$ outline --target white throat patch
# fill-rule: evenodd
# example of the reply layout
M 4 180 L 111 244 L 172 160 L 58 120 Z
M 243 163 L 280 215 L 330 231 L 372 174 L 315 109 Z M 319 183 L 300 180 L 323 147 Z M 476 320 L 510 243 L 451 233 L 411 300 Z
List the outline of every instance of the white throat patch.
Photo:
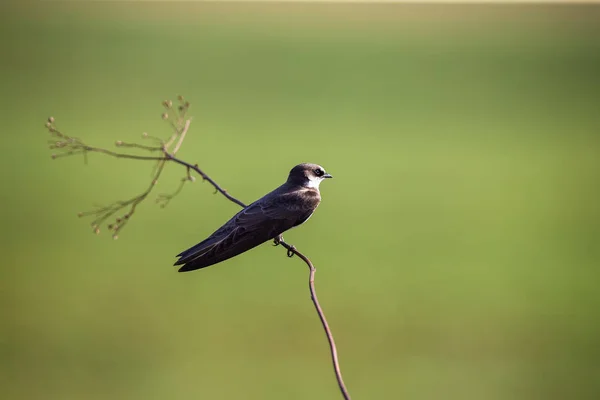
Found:
M 306 187 L 309 188 L 319 189 L 319 186 L 323 178 L 318 177 L 314 177 L 314 178 L 309 179 L 307 183 L 306 182 Z

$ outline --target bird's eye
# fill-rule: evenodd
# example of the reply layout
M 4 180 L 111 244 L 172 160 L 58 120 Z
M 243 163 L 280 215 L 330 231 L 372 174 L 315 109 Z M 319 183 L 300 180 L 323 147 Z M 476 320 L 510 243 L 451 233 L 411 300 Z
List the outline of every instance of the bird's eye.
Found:
M 317 169 L 313 172 L 317 175 L 316 176 L 320 177 L 320 176 L 324 175 L 324 171 L 321 169 Z

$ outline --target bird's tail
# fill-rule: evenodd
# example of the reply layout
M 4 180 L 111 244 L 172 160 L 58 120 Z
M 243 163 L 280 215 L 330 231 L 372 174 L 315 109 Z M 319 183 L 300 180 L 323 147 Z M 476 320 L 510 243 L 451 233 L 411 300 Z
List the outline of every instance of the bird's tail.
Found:
M 249 234 L 242 229 L 230 232 L 226 235 L 222 235 L 211 237 L 183 252 L 179 254 L 179 260 L 173 265 L 183 265 L 178 272 L 183 272 L 190 271 L 206 267 L 226 260 L 253 248 L 266 241 L 272 238 L 271 232 L 266 232 L 262 234 Z
M 183 265 L 179 270 L 180 272 L 189 271 L 205 267 L 213 264 L 216 262 L 206 263 L 207 260 L 202 260 L 202 256 L 213 250 L 217 243 L 218 243 L 211 237 L 178 254 L 179 259 L 175 262 L 174 266 Z

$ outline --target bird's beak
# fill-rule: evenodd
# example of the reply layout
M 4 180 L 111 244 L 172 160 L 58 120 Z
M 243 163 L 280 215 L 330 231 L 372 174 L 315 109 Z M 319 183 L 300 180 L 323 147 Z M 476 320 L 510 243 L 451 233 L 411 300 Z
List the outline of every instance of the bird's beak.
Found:
M 327 173 L 323 175 L 323 178 L 333 178 L 333 176 Z

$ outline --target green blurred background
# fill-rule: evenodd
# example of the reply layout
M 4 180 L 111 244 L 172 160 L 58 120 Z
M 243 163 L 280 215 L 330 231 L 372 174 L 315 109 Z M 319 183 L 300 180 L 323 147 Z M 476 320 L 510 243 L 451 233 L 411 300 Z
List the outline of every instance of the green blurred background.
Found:
M 51 161 L 44 121 L 53 114 L 61 131 L 110 148 L 115 140 L 138 141 L 142 132 L 165 137 L 171 132 L 160 118 L 162 100 L 182 94 L 191 102 L 194 120 L 180 156 L 199 165 L 233 194 L 249 203 L 283 182 L 290 168 L 300 162 L 318 162 L 336 177 L 322 186 L 323 202 L 310 222 L 285 237 L 312 258 L 318 269 L 317 288 L 336 338 L 346 382 L 355 399 L 600 399 L 600 205 L 600 8 L 584 6 L 441 6 L 153 3 L 40 3 L 0 5 L 2 142 L 2 264 L 0 280 L 0 398 L 14 399 L 339 399 L 325 338 L 309 297 L 305 264 L 268 245 L 206 270 L 179 275 L 172 266 L 175 254 L 203 239 L 238 210 L 201 181 L 191 184 L 164 210 L 154 204 L 156 194 L 173 191 L 185 171 L 171 164 L 151 197 L 115 242 L 105 230 L 98 238 L 77 212 L 140 193 L 149 182 L 152 165 L 91 154 L 87 166 L 80 156 Z

